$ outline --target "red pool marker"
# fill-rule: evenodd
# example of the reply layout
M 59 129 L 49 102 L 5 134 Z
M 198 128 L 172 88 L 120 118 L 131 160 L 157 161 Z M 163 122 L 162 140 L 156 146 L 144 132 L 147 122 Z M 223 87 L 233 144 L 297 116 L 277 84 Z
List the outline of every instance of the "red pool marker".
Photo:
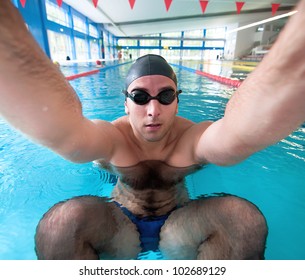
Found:
M 197 70 L 196 69 L 196 74 L 197 74 L 201 75 L 210 79 L 218 82 L 224 84 L 238 88 L 236 87 L 239 87 L 241 85 L 242 81 L 229 78 L 221 76 L 215 75 L 205 72 Z
M 66 78 L 68 81 L 76 79 L 82 77 L 91 75 L 96 74 L 100 71 L 97 68 L 96 70 L 86 71 L 88 72 L 79 73 L 74 75 L 68 76 Z

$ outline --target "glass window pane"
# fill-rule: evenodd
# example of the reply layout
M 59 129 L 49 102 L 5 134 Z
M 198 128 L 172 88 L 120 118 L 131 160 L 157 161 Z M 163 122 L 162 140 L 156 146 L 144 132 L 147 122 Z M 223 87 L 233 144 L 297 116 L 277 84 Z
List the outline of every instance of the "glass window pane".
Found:
M 159 32 L 158 34 L 151 34 L 143 35 L 143 37 L 159 37 L 160 36 Z
M 188 40 L 184 40 L 183 43 L 184 48 L 185 46 L 194 47 L 201 47 L 203 46 L 203 42 L 202 41 Z
M 55 22 L 68 27 L 71 27 L 68 13 L 65 9 L 60 7 L 56 4 L 48 0 L 46 0 L 46 7 L 47 19 L 51 21 Z
M 52 60 L 57 61 L 65 60 L 68 55 L 72 58 L 72 53 L 71 42 L 70 37 L 64 34 L 55 32 L 48 30 L 47 32 L 50 50 Z
M 206 30 L 206 38 L 225 38 L 225 29 L 226 31 L 225 27 L 220 27 L 222 28 L 211 28 Z
M 98 41 L 94 39 L 95 40 L 90 40 L 90 47 L 91 59 L 98 59 L 100 57 L 99 48 Z
M 184 33 L 184 37 L 187 38 L 203 38 L 203 30 L 201 29 L 199 30 L 195 30 L 185 31 Z
M 159 46 L 159 40 L 140 40 L 140 46 Z
M 137 40 L 127 39 L 119 39 L 118 42 L 119 45 L 122 46 L 137 46 Z
M 216 48 L 224 47 L 224 41 L 206 41 L 205 43 L 205 47 L 218 47 Z
M 92 24 L 89 24 L 89 35 L 93 37 L 98 38 L 99 36 L 98 32 L 97 27 Z
M 83 33 L 87 33 L 86 24 L 85 20 L 75 15 L 73 15 L 73 22 L 74 30 L 75 30 L 79 31 Z
M 162 40 L 161 43 L 162 46 L 165 47 L 177 46 L 178 47 L 180 46 L 180 42 L 182 41 L 178 40 Z
M 179 38 L 183 35 L 182 34 L 181 32 L 169 32 L 167 33 L 163 33 L 162 32 L 161 37 L 170 37 Z
M 195 60 L 201 60 L 202 58 L 202 50 L 183 50 L 182 55 L 184 59 Z
M 79 60 L 84 60 L 88 59 L 88 48 L 86 40 L 76 37 L 75 36 L 75 40 L 76 58 Z

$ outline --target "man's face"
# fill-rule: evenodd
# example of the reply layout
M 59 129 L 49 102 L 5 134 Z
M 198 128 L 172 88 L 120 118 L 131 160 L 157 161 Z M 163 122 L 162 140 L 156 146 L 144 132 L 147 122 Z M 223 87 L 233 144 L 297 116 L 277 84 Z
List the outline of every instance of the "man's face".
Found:
M 162 140 L 165 135 L 169 132 L 178 110 L 177 97 L 170 105 L 163 105 L 158 100 L 154 99 L 143 105 L 138 105 L 129 98 L 127 98 L 125 104 L 125 111 L 129 116 L 130 123 L 133 129 L 135 136 L 150 142 L 154 142 Z M 127 90 L 130 93 L 136 90 L 142 90 L 147 92 L 152 97 L 156 96 L 161 92 L 167 89 L 177 90 L 175 83 L 170 78 L 159 75 L 152 75 L 150 76 L 144 76 L 137 79 L 130 84 Z

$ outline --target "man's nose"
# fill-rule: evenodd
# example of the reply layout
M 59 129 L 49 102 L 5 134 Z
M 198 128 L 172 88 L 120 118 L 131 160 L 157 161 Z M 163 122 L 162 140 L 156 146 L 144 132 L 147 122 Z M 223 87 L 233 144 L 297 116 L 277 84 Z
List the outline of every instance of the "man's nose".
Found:
M 150 116 L 154 116 L 152 117 L 158 116 L 160 115 L 161 109 L 161 105 L 158 100 L 154 100 L 154 98 L 152 101 L 151 99 L 147 105 L 147 115 Z

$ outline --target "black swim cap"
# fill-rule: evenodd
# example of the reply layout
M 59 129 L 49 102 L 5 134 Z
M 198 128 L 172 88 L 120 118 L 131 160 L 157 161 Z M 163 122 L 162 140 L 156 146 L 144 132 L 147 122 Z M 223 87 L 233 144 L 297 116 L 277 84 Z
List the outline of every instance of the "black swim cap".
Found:
M 131 67 L 128 72 L 125 82 L 125 90 L 127 90 L 128 86 L 135 80 L 143 76 L 156 75 L 160 75 L 165 76 L 173 80 L 177 87 L 177 80 L 176 75 L 172 68 L 171 67 L 163 57 L 158 55 L 153 54 L 149 54 L 138 58 Z

